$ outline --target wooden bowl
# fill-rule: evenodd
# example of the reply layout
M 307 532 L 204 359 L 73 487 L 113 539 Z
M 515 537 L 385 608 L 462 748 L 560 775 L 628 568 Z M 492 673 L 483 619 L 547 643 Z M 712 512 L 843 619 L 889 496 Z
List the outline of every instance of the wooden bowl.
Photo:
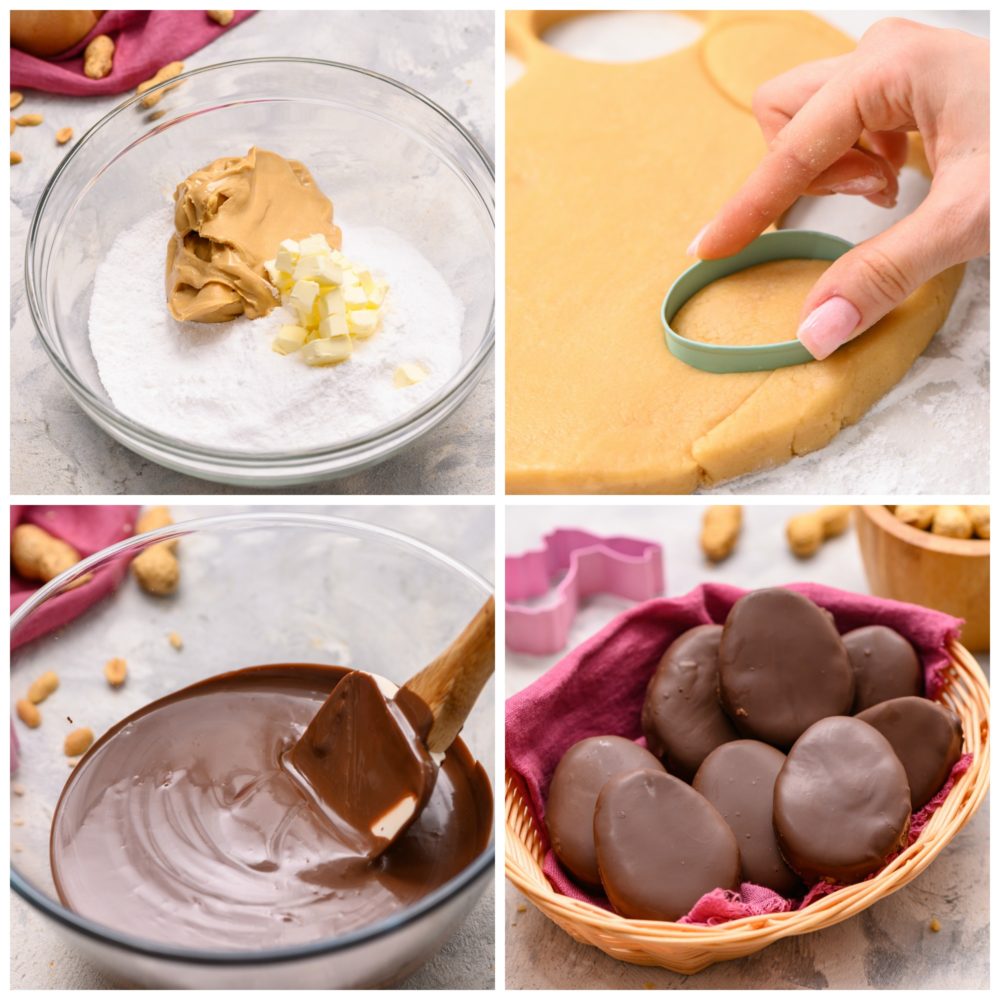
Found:
M 960 641 L 967 649 L 977 652 L 989 651 L 989 540 L 952 538 L 936 535 L 900 522 L 887 507 L 879 505 L 858 506 L 855 511 L 856 528 L 869 588 L 877 596 L 929 607 L 966 620 Z
M 689 976 L 714 963 L 747 956 L 782 938 L 825 929 L 859 913 L 917 877 L 950 842 L 985 799 L 989 777 L 989 692 L 986 679 L 973 656 L 962 646 L 953 642 L 949 648 L 950 665 L 939 700 L 958 714 L 963 724 L 963 751 L 972 754 L 972 762 L 914 842 L 871 879 L 837 890 L 799 911 L 742 918 L 717 926 L 630 919 L 556 892 L 542 871 L 547 840 L 537 823 L 518 774 L 506 769 L 505 811 L 505 870 L 508 879 L 543 913 L 576 940 L 598 948 L 614 958 L 640 965 L 660 966 Z

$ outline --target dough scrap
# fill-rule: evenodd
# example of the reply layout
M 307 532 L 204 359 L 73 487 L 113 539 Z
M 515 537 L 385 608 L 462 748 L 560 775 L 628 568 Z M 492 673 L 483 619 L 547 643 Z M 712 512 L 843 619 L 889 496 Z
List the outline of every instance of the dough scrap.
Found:
M 711 14 L 701 43 L 654 60 L 625 64 L 586 63 L 527 39 L 541 24 L 535 11 L 508 13 L 508 35 L 527 66 L 524 76 L 507 91 L 507 248 L 506 355 L 507 488 L 511 493 L 685 493 L 787 460 L 825 445 L 845 425 L 856 421 L 905 374 L 947 315 L 963 271 L 956 267 L 924 285 L 876 327 L 825 361 L 771 372 L 718 375 L 694 370 L 671 356 L 665 345 L 658 309 L 671 282 L 691 264 L 685 247 L 756 165 L 765 149 L 758 127 L 739 97 L 764 72 L 849 49 L 851 41 L 814 16 L 784 12 Z M 727 36 L 736 67 L 722 83 L 715 57 Z M 754 32 L 755 49 L 748 51 L 745 30 Z

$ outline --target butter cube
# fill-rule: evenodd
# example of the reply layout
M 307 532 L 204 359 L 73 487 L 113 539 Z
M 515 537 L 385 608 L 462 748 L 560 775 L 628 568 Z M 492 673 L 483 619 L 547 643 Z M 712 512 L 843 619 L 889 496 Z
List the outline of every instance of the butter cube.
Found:
M 368 301 L 368 297 L 364 290 L 360 284 L 352 285 L 345 284 L 341 288 L 345 304 L 348 309 L 362 309 L 367 307 Z
M 383 303 L 389 286 L 384 282 L 375 280 L 373 283 L 371 289 L 366 289 L 366 293 L 368 297 L 368 302 L 370 307 L 380 307 Z
M 300 254 L 305 255 L 310 255 L 315 254 L 320 255 L 329 254 L 331 249 L 327 240 L 323 234 L 313 234 L 300 241 L 298 245 Z
M 343 315 L 346 309 L 342 293 L 339 289 L 331 289 L 321 295 L 318 301 L 319 316 L 323 318 L 332 315 Z
M 296 280 L 303 279 L 311 280 L 318 279 L 323 268 L 324 256 L 319 254 L 304 254 L 299 257 L 293 272 L 293 276 Z
M 279 245 L 279 249 L 275 259 L 275 265 L 278 270 L 291 274 L 293 271 L 299 255 L 299 244 L 293 240 L 284 240 Z
M 290 297 L 295 307 L 306 312 L 310 311 L 319 293 L 319 286 L 317 282 L 306 279 L 296 280 L 291 290 Z
M 300 349 L 306 342 L 308 331 L 302 326 L 287 324 L 281 326 L 278 334 L 272 344 L 272 349 L 283 356 Z
M 420 364 L 413 362 L 407 362 L 398 366 L 395 371 L 393 379 L 395 387 L 400 388 L 407 387 L 418 383 L 427 377 L 427 372 Z
M 347 319 L 343 313 L 329 315 L 320 321 L 318 326 L 319 338 L 330 338 L 347 335 L 350 331 Z
M 342 269 L 328 256 L 321 256 L 318 259 L 316 278 L 323 286 L 339 286 L 342 281 Z
M 364 339 L 371 336 L 377 330 L 379 319 L 379 314 L 377 310 L 367 309 L 350 310 L 347 316 L 347 322 L 350 333 L 356 337 Z
M 312 366 L 321 366 L 339 363 L 350 357 L 353 347 L 350 337 L 345 334 L 340 336 L 315 340 L 307 344 L 302 350 L 302 356 L 306 363 Z

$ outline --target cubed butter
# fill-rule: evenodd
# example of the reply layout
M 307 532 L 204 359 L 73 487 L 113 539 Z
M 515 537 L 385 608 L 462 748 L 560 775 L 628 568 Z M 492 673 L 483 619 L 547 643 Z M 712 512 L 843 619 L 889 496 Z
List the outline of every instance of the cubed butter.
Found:
M 407 362 L 398 366 L 395 371 L 393 380 L 395 387 L 400 388 L 407 387 L 419 383 L 427 377 L 428 372 L 419 364 L 415 362 Z
M 306 312 L 310 311 L 319 293 L 319 286 L 317 282 L 307 279 L 301 279 L 295 281 L 290 293 L 290 298 L 295 307 Z
M 378 310 L 366 309 L 350 310 L 347 315 L 347 323 L 349 331 L 353 336 L 360 338 L 368 338 L 376 331 L 379 320 Z
M 275 265 L 278 270 L 290 274 L 293 272 L 299 255 L 299 246 L 297 242 L 293 240 L 285 240 L 279 245 L 279 249 L 275 259 Z
M 313 234 L 299 241 L 298 248 L 300 254 L 305 255 L 309 254 L 328 255 L 332 251 L 326 238 L 323 234 Z
M 272 344 L 272 349 L 278 353 L 285 355 L 298 350 L 305 344 L 308 334 L 307 328 L 297 325 L 285 324 L 280 327 L 279 332 Z
M 330 315 L 320 320 L 318 327 L 319 338 L 329 338 L 346 335 L 352 332 L 349 327 L 347 318 L 343 313 Z
M 275 351 L 284 354 L 300 351 L 303 358 L 310 365 L 336 364 L 350 356 L 354 338 L 361 339 L 373 336 L 380 323 L 380 308 L 387 291 L 387 285 L 373 276 L 368 268 L 347 258 L 340 250 L 332 250 L 323 234 L 313 234 L 299 241 L 282 240 L 275 258 L 264 265 L 268 277 L 281 293 L 281 302 L 297 317 L 297 323 L 284 325 L 271 345 Z M 395 376 L 397 385 L 411 385 L 427 376 L 419 365 L 408 364 L 400 367 Z
M 314 366 L 321 366 L 339 363 L 349 358 L 352 352 L 352 343 L 349 335 L 345 334 L 341 336 L 314 340 L 302 347 L 302 355 L 307 364 Z
M 345 304 L 348 309 L 362 309 L 367 307 L 368 303 L 368 297 L 361 285 L 343 285 L 341 289 Z
M 331 315 L 343 315 L 346 309 L 342 293 L 339 289 L 332 289 L 321 294 L 318 303 L 319 314 L 321 319 Z

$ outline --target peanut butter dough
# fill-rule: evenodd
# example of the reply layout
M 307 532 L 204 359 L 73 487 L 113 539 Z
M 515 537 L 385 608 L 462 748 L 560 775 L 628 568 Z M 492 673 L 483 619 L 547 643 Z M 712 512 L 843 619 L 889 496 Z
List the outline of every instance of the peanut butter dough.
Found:
M 275 256 L 281 241 L 321 233 L 335 250 L 341 247 L 341 231 L 333 222 L 333 207 L 303 164 L 252 146 L 245 157 L 222 157 L 190 175 L 175 191 L 175 232 L 169 240 L 166 264 L 166 289 L 170 312 L 176 320 L 209 323 L 227 322 L 244 313 L 252 319 L 268 314 L 279 303 L 264 271 L 263 263 Z
M 769 262 L 751 267 L 713 282 L 691 297 L 676 314 L 671 325 L 682 336 L 705 343 L 735 345 L 762 345 L 795 339 L 801 308 L 810 289 L 830 262 L 810 259 L 792 259 Z
M 947 315 L 963 272 L 955 267 L 928 282 L 868 332 L 823 361 L 778 370 L 720 375 L 695 370 L 672 356 L 665 346 L 658 308 L 673 280 L 694 261 L 684 251 L 694 236 L 746 179 L 767 148 L 749 108 L 753 91 L 761 82 L 804 61 L 847 53 L 853 42 L 817 16 L 786 11 L 698 13 L 705 32 L 696 44 L 661 57 L 628 64 L 596 63 L 569 57 L 545 44 L 540 36 L 550 24 L 574 12 L 514 11 L 507 15 L 507 46 L 525 65 L 525 74 L 507 92 L 507 234 L 506 385 L 507 485 L 510 492 L 687 492 L 782 462 L 826 445 L 845 425 L 854 423 L 907 372 Z

